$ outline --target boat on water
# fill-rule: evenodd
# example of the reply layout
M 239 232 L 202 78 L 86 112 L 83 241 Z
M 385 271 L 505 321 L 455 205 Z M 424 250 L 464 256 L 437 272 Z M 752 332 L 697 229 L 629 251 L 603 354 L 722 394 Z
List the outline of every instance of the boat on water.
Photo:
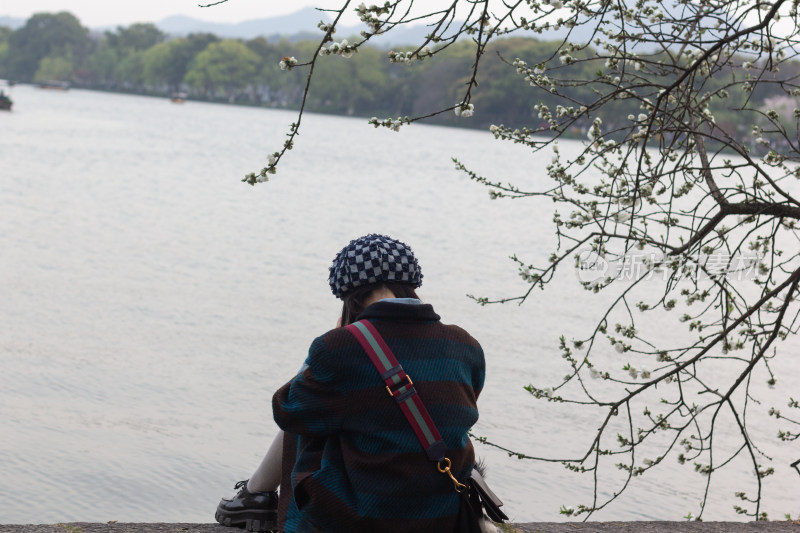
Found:
M 70 89 L 70 83 L 66 81 L 52 80 L 48 80 L 37 83 L 37 87 L 42 89 L 59 90 L 65 91 Z
M 0 90 L 0 110 L 6 110 L 10 111 L 13 105 L 13 102 L 10 97 L 6 95 L 4 91 Z
M 176 92 L 171 94 L 170 98 L 171 102 L 176 103 L 184 103 L 188 95 L 186 93 L 182 92 Z

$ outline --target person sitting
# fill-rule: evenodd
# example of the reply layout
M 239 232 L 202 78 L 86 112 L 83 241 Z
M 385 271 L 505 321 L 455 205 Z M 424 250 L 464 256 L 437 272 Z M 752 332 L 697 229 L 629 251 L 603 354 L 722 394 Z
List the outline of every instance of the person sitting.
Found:
M 330 291 L 344 303 L 337 327 L 314 339 L 300 372 L 273 395 L 273 418 L 281 430 L 249 481 L 236 483 L 237 495 L 220 500 L 215 517 L 220 524 L 256 531 L 281 530 L 287 532 L 457 532 L 461 499 L 454 482 L 468 478 L 476 461 L 468 432 L 478 418 L 477 400 L 485 380 L 485 358 L 480 344 L 461 327 L 443 324 L 431 305 L 421 301 L 416 292 L 423 282 L 419 263 L 408 245 L 384 235 L 370 234 L 352 241 L 337 254 L 329 270 Z M 441 436 L 452 476 L 445 475 L 429 458 L 414 430 L 352 329 L 344 326 L 367 323 L 385 343 L 409 377 L 407 389 L 415 389 Z

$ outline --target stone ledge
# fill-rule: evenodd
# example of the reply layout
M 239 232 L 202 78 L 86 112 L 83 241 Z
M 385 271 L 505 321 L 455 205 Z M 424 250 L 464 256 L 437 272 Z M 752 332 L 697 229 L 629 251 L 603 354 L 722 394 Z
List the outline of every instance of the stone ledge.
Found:
M 684 533 L 800 533 L 800 520 L 794 521 L 759 522 L 669 522 L 665 521 L 647 522 L 599 522 L 521 523 L 507 525 L 502 529 L 510 533 Z M 235 533 L 242 530 L 224 527 L 217 524 L 163 523 L 94 523 L 77 522 L 67 523 L 31 525 L 0 525 L 0 533 Z

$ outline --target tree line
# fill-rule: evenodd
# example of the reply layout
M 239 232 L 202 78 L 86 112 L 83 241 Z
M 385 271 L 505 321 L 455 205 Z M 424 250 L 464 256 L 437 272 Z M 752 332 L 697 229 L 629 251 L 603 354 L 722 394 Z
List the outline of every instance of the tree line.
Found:
M 249 40 L 226 39 L 204 32 L 176 38 L 169 36 L 150 23 L 137 23 L 95 36 L 69 12 L 35 14 L 18 30 L 0 26 L 0 77 L 27 83 L 58 80 L 83 88 L 167 96 L 181 91 L 193 99 L 295 109 L 303 99 L 307 72 L 304 68 L 282 70 L 278 64 L 284 56 L 306 60 L 316 52 L 318 41 L 274 41 L 261 37 Z M 313 86 L 307 97 L 306 110 L 334 114 L 388 117 L 417 116 L 456 104 L 469 80 L 470 67 L 475 61 L 473 44 L 466 39 L 450 45 L 448 54 L 414 62 L 414 66 L 389 61 L 386 50 L 370 46 L 359 47 L 357 57 L 328 56 L 316 64 Z M 570 78 L 588 80 L 604 66 L 589 58 L 595 53 L 589 48 L 567 65 L 552 58 L 563 42 L 516 37 L 496 40 L 486 47 L 476 81 L 482 89 L 471 100 L 476 112 L 469 120 L 452 115 L 432 116 L 430 123 L 484 128 L 497 123 L 513 128 L 547 123 L 540 118 L 542 106 L 554 111 L 563 99 L 540 91 L 534 100 L 520 69 L 513 66 L 518 57 L 528 64 L 558 68 Z M 735 110 L 745 102 L 731 100 L 712 104 L 718 127 L 737 135 L 749 135 L 749 127 L 742 124 Z M 610 133 L 627 122 L 629 115 L 638 113 L 639 102 L 618 100 L 601 109 L 600 116 Z M 791 111 L 795 106 L 772 85 L 759 83 L 748 97 L 773 109 L 786 109 L 787 123 L 792 123 Z M 730 68 L 728 75 L 709 80 L 709 86 L 727 84 L 731 78 L 747 77 L 750 66 L 743 62 L 741 68 Z M 588 83 L 571 87 L 565 93 L 576 101 L 585 100 L 595 89 Z M 577 121 L 566 136 L 584 136 L 589 122 Z M 800 66 L 794 62 L 783 66 L 800 72 Z

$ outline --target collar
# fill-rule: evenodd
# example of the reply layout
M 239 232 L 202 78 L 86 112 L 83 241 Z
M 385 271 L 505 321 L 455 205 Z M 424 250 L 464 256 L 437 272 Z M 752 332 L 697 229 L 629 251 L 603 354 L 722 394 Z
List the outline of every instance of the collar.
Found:
M 390 300 L 383 300 L 374 303 L 367 307 L 356 319 L 388 319 L 403 320 L 426 321 L 436 321 L 440 320 L 440 316 L 434 311 L 431 304 L 413 304 L 393 302 Z
M 423 304 L 420 300 L 416 298 L 384 298 L 378 301 L 385 301 L 389 302 L 409 304 L 416 305 Z

